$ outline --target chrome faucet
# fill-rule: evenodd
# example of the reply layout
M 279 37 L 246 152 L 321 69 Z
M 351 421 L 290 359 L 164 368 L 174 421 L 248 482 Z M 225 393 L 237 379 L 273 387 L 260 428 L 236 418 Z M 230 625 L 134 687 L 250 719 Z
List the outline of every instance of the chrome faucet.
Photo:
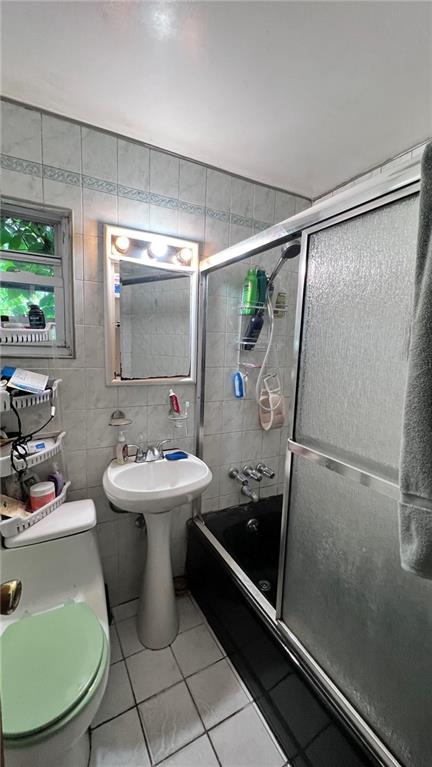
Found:
M 249 465 L 245 465 L 242 469 L 242 473 L 248 477 L 256 481 L 260 482 L 262 479 L 262 474 L 251 466 Z
M 171 441 L 171 437 L 160 441 L 154 445 L 148 446 L 143 461 L 146 462 L 151 462 L 163 459 L 164 457 L 162 446 L 166 443 Z
M 243 473 L 234 467 L 229 470 L 229 477 L 238 481 L 243 485 L 247 485 L 248 483 L 248 477 Z
M 258 495 L 252 488 L 251 489 L 247 483 L 242 485 L 241 489 L 241 493 L 247 497 L 251 499 L 251 501 L 255 503 L 259 501 Z
M 240 482 L 242 486 L 240 492 L 247 497 L 248 497 L 254 502 L 258 502 L 258 494 L 249 486 L 249 482 L 248 478 L 246 474 L 233 467 L 229 471 L 229 477 L 236 480 Z
M 154 445 L 150 445 L 145 449 L 142 444 L 140 445 L 129 443 L 127 446 L 129 453 L 129 448 L 135 448 L 136 451 L 135 456 L 135 462 L 137 463 L 152 462 L 163 459 L 164 455 L 162 445 L 172 440 L 169 438 L 160 441 Z
M 275 476 L 275 472 L 269 467 L 266 464 L 262 463 L 258 463 L 256 467 L 256 471 L 260 473 L 262 477 L 264 476 L 268 478 L 273 479 Z

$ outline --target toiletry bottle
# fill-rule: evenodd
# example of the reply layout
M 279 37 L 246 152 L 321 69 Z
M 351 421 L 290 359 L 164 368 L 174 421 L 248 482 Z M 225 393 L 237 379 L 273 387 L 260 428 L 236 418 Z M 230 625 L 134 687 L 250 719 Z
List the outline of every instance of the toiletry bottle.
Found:
M 250 268 L 247 273 L 243 284 L 242 295 L 242 307 L 241 311 L 243 315 L 249 315 L 254 314 L 257 297 L 257 270 L 254 268 Z
M 257 297 L 256 301 L 257 307 L 263 307 L 265 302 L 268 280 L 265 270 L 259 268 L 257 271 Z
M 249 351 L 253 349 L 260 335 L 264 322 L 264 305 L 266 297 L 268 279 L 264 270 L 258 268 L 257 273 L 257 290 L 256 307 L 253 315 L 249 320 L 244 338 L 243 349 Z
M 55 491 L 56 497 L 61 493 L 64 486 L 65 482 L 63 475 L 59 469 L 58 463 L 53 462 L 52 466 L 52 470 L 48 476 L 46 480 L 53 482 L 55 487 Z
M 176 414 L 180 414 L 180 407 L 179 400 L 173 389 L 170 389 L 169 394 L 170 407 L 171 413 Z
M 233 375 L 234 396 L 239 399 L 243 399 L 245 395 L 245 388 L 244 377 L 241 371 L 236 371 Z
M 260 312 L 251 317 L 248 324 L 245 335 L 243 339 L 243 349 L 247 351 L 253 350 L 258 340 L 264 323 L 264 318 L 263 313 L 261 310 Z
M 28 317 L 30 327 L 36 329 L 44 329 L 46 326 L 46 322 L 44 313 L 42 309 L 36 304 L 29 304 L 29 308 Z
M 120 430 L 116 446 L 116 464 L 123 464 L 126 462 L 126 458 L 125 454 L 126 452 L 125 448 L 127 447 L 126 442 L 125 432 L 122 430 Z

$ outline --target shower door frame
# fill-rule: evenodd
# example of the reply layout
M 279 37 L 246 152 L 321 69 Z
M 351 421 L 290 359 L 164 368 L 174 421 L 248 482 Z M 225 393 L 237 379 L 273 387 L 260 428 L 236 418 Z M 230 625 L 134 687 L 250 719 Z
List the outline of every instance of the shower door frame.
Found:
M 294 351 L 292 371 L 289 419 L 289 435 L 287 443 L 279 560 L 276 605 L 276 623 L 279 631 L 289 646 L 293 648 L 314 677 L 323 694 L 335 705 L 349 725 L 355 729 L 359 736 L 377 755 L 385 767 L 400 767 L 400 763 L 389 750 L 317 662 L 282 618 L 286 564 L 287 543 L 289 531 L 289 518 L 293 461 L 296 455 L 320 465 L 356 483 L 367 487 L 398 502 L 400 495 L 399 484 L 367 470 L 364 466 L 348 463 L 335 456 L 302 444 L 294 440 L 296 421 L 301 351 L 304 321 L 305 296 L 307 281 L 309 239 L 311 235 L 418 193 L 420 188 L 420 182 L 418 181 L 351 209 L 313 226 L 308 227 L 301 232 L 302 244 L 300 256 L 294 340 Z
M 289 507 L 293 457 L 296 453 L 350 479 L 394 499 L 399 500 L 399 485 L 386 478 L 372 473 L 362 466 L 349 464 L 335 457 L 295 442 L 294 436 L 301 348 L 309 239 L 310 235 L 419 192 L 420 186 L 420 161 L 412 158 L 394 170 L 389 169 L 376 179 L 369 180 L 316 205 L 200 262 L 201 281 L 200 306 L 200 346 L 197 387 L 196 451 L 198 456 L 203 456 L 204 422 L 205 347 L 206 341 L 205 319 L 207 311 L 207 278 L 209 273 L 267 250 L 301 236 L 302 245 L 299 265 L 289 417 L 288 421 L 289 437 L 287 441 L 277 589 L 276 611 L 267 601 L 206 526 L 201 513 L 201 501 L 197 501 L 194 508 L 195 522 L 208 540 L 218 552 L 245 595 L 253 604 L 294 661 L 299 665 L 314 686 L 384 767 L 402 767 L 398 761 L 308 651 L 297 637 L 282 620 L 282 610 L 289 515 Z

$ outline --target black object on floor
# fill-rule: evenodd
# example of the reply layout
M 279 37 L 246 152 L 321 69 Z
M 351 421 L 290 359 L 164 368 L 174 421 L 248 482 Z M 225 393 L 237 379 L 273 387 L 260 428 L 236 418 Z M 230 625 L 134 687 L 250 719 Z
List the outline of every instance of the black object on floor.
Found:
M 248 688 L 290 761 L 291 767 L 379 767 L 380 763 L 369 754 L 333 710 L 317 693 L 301 670 L 291 660 L 287 653 L 244 595 L 223 561 L 195 524 L 190 521 L 188 529 L 187 574 L 189 588 Z

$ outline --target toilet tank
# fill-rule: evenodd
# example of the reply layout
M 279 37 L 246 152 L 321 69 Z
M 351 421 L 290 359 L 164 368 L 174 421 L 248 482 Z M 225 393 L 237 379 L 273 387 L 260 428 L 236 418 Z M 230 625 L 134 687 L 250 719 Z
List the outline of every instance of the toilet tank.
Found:
M 70 600 L 86 602 L 94 611 L 108 635 L 108 623 L 103 575 L 94 528 L 96 524 L 96 513 L 93 501 L 83 500 L 64 504 L 44 519 L 17 536 L 2 540 L 1 563 L 1 582 L 11 579 L 20 579 L 22 584 L 22 596 L 17 609 L 10 616 L 1 616 L 0 633 L 12 622 L 24 616 L 26 612 L 31 614 L 54 608 Z

